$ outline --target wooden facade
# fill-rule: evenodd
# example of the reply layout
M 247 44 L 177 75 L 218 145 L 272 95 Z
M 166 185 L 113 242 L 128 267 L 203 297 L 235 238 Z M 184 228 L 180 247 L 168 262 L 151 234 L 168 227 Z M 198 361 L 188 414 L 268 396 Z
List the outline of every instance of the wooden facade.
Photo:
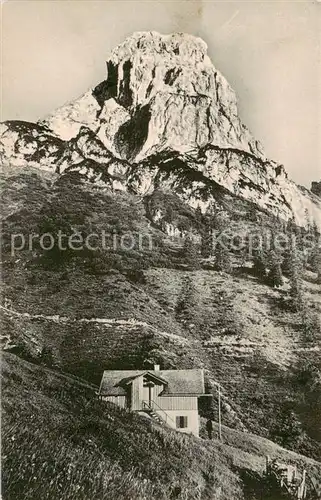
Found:
M 134 410 L 141 410 L 142 408 L 143 392 L 143 378 L 142 376 L 134 379 L 131 384 L 130 388 L 131 396 L 130 394 L 131 400 L 131 409 Z
M 198 400 L 197 396 L 177 395 L 160 395 L 164 390 L 164 385 L 160 383 L 153 383 L 148 386 L 144 386 L 144 379 L 142 375 L 133 380 L 128 389 L 130 401 L 130 408 L 133 410 L 142 410 L 146 403 L 164 410 L 198 410 Z
M 183 432 L 192 433 L 198 436 L 199 430 L 198 401 L 198 396 L 204 395 L 204 383 L 203 372 L 200 370 L 194 370 L 187 371 L 187 377 L 190 376 L 190 380 L 186 379 L 186 371 L 169 371 L 168 379 L 161 377 L 168 372 L 153 371 L 155 372 L 136 372 L 132 377 L 131 372 L 105 372 L 107 381 L 113 380 L 112 390 L 114 395 L 108 394 L 107 390 L 100 392 L 102 399 L 113 403 L 122 408 L 126 408 L 135 411 L 149 413 L 150 416 L 164 422 L 169 426 L 179 431 Z M 193 381 L 192 375 L 196 373 L 195 377 L 198 385 L 187 385 Z M 169 393 L 172 388 L 176 391 L 173 395 Z M 188 392 L 189 389 L 197 389 L 193 391 Z M 185 389 L 187 393 L 182 393 Z
M 162 396 L 154 399 L 155 403 L 163 410 L 198 410 L 198 398 L 191 396 Z

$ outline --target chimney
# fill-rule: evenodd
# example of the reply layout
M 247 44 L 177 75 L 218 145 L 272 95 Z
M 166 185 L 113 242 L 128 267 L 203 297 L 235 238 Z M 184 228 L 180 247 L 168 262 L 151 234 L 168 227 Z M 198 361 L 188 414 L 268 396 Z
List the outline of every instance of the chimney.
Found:
M 160 365 L 154 365 L 154 371 L 160 371 Z

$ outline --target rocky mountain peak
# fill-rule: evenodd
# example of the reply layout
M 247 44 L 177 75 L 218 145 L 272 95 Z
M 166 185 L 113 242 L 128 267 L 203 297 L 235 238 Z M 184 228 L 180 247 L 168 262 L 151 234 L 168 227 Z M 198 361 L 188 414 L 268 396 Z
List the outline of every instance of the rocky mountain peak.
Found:
M 139 32 L 134 34 L 114 49 L 107 63 L 107 79 L 73 103 L 66 105 L 42 122 L 63 139 L 71 139 L 83 124 L 95 130 L 108 149 L 120 158 L 138 162 L 151 155 L 169 148 L 179 152 L 183 152 L 201 148 L 211 144 L 225 148 L 230 147 L 239 149 L 264 158 L 262 147 L 252 136 L 239 119 L 235 93 L 226 80 L 213 65 L 207 55 L 207 45 L 202 39 L 181 33 L 168 35 L 164 35 L 154 32 Z
M 36 124 L 7 122 L 3 127 L 0 155 L 4 161 L 17 164 L 31 163 L 42 168 L 53 168 L 60 173 L 66 169 L 91 171 L 91 178 L 96 178 L 94 171 L 98 169 L 100 179 L 108 179 L 122 189 L 135 189 L 143 196 L 155 189 L 155 182 L 175 191 L 188 203 L 206 210 L 219 186 L 227 191 L 285 219 L 294 217 L 301 226 L 307 223 L 307 212 L 311 220 L 320 220 L 321 208 L 320 199 L 310 191 L 300 188 L 290 181 L 283 166 L 266 158 L 263 148 L 240 120 L 235 92 L 207 55 L 207 44 L 199 38 L 185 33 L 161 34 L 154 32 L 136 32 L 115 48 L 107 61 L 107 78 L 77 99 L 66 104 Z
M 115 63 L 119 63 L 135 57 L 142 57 L 158 59 L 164 58 L 165 52 L 168 59 L 170 58 L 175 62 L 179 62 L 179 64 L 194 65 L 204 61 L 207 57 L 207 44 L 200 38 L 190 34 L 183 33 L 161 34 L 155 31 L 147 32 L 136 32 L 119 45 L 112 51 L 111 60 Z

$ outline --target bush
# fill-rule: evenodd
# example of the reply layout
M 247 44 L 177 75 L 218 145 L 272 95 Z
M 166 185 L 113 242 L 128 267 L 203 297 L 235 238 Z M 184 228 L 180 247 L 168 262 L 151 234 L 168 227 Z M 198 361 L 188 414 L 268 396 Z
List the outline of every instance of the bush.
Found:
M 277 421 L 271 431 L 271 438 L 282 446 L 292 449 L 296 447 L 297 442 L 300 437 L 302 432 L 301 425 L 299 420 L 291 408 L 285 408 L 279 416 Z
M 310 311 L 306 308 L 303 308 L 301 312 L 301 330 L 304 336 L 306 341 L 310 341 L 317 340 L 320 336 L 320 319 L 318 315 Z
M 195 286 L 191 277 L 189 275 L 184 279 L 182 287 L 176 306 L 175 311 L 177 319 L 181 321 L 183 320 L 187 321 L 191 321 L 193 320 L 197 303 L 196 291 Z
M 254 257 L 253 260 L 253 271 L 256 277 L 257 276 L 263 283 L 266 279 L 267 275 L 267 262 L 266 255 L 262 252 L 264 251 L 258 251 Z
M 182 251 L 181 256 L 184 261 L 187 265 L 189 270 L 193 270 L 200 269 L 200 256 L 198 252 L 198 250 L 195 244 L 190 237 L 186 237 L 184 241 L 184 245 Z
M 270 264 L 269 265 L 270 269 L 267 276 L 267 280 L 268 284 L 272 287 L 279 287 L 283 285 L 283 278 L 281 268 L 281 261 L 280 256 L 277 255 L 275 251 L 271 251 L 269 255 L 269 260 Z

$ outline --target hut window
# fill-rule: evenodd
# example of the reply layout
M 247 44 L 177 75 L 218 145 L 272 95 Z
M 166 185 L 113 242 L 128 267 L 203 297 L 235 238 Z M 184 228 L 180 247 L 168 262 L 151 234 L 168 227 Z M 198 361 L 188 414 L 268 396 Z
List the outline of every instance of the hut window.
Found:
M 187 416 L 180 416 L 176 417 L 176 427 L 179 428 L 187 428 L 188 424 L 188 421 Z

